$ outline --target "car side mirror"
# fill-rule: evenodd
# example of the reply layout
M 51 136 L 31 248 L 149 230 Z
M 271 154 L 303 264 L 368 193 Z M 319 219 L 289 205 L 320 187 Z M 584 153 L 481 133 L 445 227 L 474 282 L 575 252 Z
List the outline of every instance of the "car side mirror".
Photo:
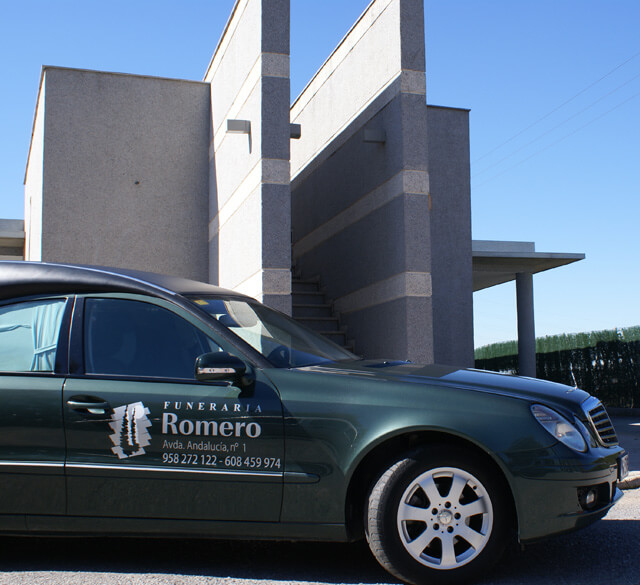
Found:
M 224 352 L 211 352 L 197 356 L 195 364 L 195 378 L 199 381 L 210 381 L 214 380 L 231 382 L 234 385 L 243 389 L 252 386 L 255 381 L 255 376 L 251 368 L 246 365 L 242 360 L 235 356 Z

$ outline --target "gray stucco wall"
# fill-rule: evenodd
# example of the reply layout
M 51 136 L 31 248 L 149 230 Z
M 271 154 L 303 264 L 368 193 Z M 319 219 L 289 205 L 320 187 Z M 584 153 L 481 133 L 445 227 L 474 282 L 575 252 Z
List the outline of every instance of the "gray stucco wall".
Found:
M 208 238 L 210 255 L 209 278 L 212 283 L 243 292 L 287 313 L 291 313 L 291 235 L 289 156 L 289 0 L 238 0 L 206 73 L 205 80 L 211 84 L 211 129 L 209 153 L 209 173 L 210 177 Z M 226 132 L 228 119 L 250 121 L 250 134 L 230 134 Z
M 292 214 L 294 263 L 303 276 L 318 275 L 356 342 L 356 350 L 368 357 L 406 358 L 423 362 L 433 362 L 430 248 L 429 183 L 427 160 L 423 10 L 421 0 L 378 0 L 372 3 L 291 108 L 292 122 L 301 124 L 302 138 L 292 143 Z
M 434 358 L 437 363 L 468 367 L 473 367 L 473 291 L 471 232 L 469 139 L 469 112 L 466 110 L 428 106 L 427 110 L 429 166 L 431 201 L 431 249 L 433 284 L 433 304 Z
M 207 279 L 208 148 L 210 111 L 208 86 L 204 83 L 46 67 L 44 103 L 39 106 L 36 121 L 44 114 L 41 260 L 86 263 L 149 270 L 203 280 Z M 35 170 L 27 174 L 27 193 L 37 189 Z

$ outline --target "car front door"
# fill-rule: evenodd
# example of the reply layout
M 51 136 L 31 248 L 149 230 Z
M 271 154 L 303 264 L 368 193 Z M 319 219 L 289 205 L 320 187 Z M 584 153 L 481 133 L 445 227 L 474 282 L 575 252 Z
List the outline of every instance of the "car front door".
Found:
M 195 360 L 200 354 L 222 351 L 213 332 L 186 311 L 165 301 L 131 295 L 105 295 L 82 298 L 74 319 L 71 340 L 72 371 L 64 386 L 63 403 L 67 443 L 67 480 L 68 514 L 72 516 L 100 516 L 136 518 L 277 521 L 280 514 L 284 461 L 282 404 L 273 385 L 257 370 L 255 385 L 244 389 L 225 382 L 201 382 L 194 380 Z
M 52 298 L 3 303 L 0 307 L 0 508 L 1 522 L 6 525 L 10 515 L 17 522 L 15 529 L 23 529 L 24 514 L 64 515 L 65 511 L 65 486 L 64 473 L 65 441 L 62 420 L 61 396 L 66 366 L 66 348 L 68 337 L 68 325 L 73 299 Z

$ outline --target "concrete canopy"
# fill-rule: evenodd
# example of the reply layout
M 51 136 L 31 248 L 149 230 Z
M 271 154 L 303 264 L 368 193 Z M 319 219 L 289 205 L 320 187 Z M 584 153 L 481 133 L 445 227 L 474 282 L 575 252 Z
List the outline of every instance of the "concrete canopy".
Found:
M 584 259 L 585 254 L 542 253 L 536 252 L 534 242 L 484 241 L 472 241 L 473 291 L 477 291 L 511 281 L 516 281 L 518 336 L 519 374 L 536 378 L 536 362 L 533 283 L 533 274 L 572 263 Z
M 24 245 L 25 237 L 23 220 L 0 219 L 0 260 L 22 260 L 24 255 Z
M 472 245 L 473 291 L 478 291 L 515 280 L 518 273 L 534 274 L 576 262 L 584 259 L 586 255 L 579 253 L 544 253 L 535 251 L 535 244 L 530 242 L 489 241 L 473 240 Z

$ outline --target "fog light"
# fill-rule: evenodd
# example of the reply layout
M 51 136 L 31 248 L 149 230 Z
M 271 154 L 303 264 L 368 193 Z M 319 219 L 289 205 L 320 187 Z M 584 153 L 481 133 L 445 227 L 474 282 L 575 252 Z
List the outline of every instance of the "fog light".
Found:
M 610 498 L 609 494 L 610 484 L 598 484 L 600 485 L 588 486 L 578 489 L 578 497 L 581 508 L 586 511 L 590 511 L 607 504 Z

